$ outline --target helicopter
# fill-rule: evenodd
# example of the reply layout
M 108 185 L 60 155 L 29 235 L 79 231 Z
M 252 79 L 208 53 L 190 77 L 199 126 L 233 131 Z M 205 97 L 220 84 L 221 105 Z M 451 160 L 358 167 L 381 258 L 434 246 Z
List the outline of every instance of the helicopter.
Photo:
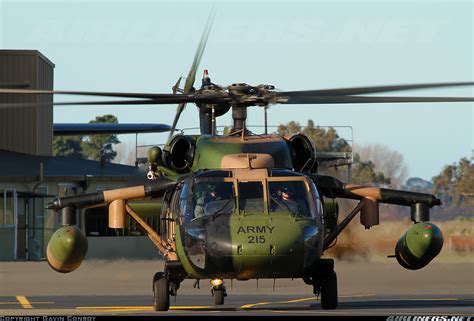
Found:
M 53 199 L 47 207 L 60 215 L 62 225 L 52 236 L 47 247 L 47 261 L 54 270 L 63 273 L 72 272 L 80 266 L 87 252 L 87 239 L 76 225 L 75 214 L 76 209 L 108 206 L 109 228 L 126 228 L 128 214 L 143 229 L 165 260 L 164 270 L 156 273 L 152 278 L 153 306 L 156 311 L 169 311 L 171 296 L 177 296 L 181 284 L 185 279 L 210 280 L 214 305 L 223 305 L 227 294 L 224 279 L 301 278 L 320 297 L 322 309 L 336 309 L 338 304 L 338 288 L 334 260 L 323 256 L 350 222 L 359 214 L 361 224 L 367 229 L 379 224 L 379 204 L 383 203 L 409 207 L 413 224 L 397 242 L 394 256 L 402 267 L 412 270 L 422 269 L 439 254 L 443 245 L 443 233 L 430 219 L 430 208 L 442 205 L 436 195 L 345 183 L 335 177 L 320 174 L 318 168 L 324 161 L 309 138 L 303 134 L 281 135 L 268 133 L 266 117 L 268 106 L 276 104 L 324 104 L 442 102 L 473 102 L 474 97 L 429 97 L 371 96 L 369 94 L 442 87 L 473 86 L 474 82 L 418 84 L 292 91 L 277 91 L 273 85 L 261 84 L 256 86 L 240 83 L 222 86 L 213 83 L 205 69 L 200 88 L 194 87 L 197 72 L 212 26 L 212 16 L 207 23 L 183 88 L 179 88 L 183 78 L 178 79 L 171 94 L 0 89 L 0 94 L 71 95 L 123 98 L 128 100 L 77 102 L 53 102 L 54 105 L 142 105 L 178 104 L 168 140 L 162 149 L 156 146 L 148 150 L 146 184 Z M 188 103 L 195 103 L 199 112 L 200 135 L 174 134 L 181 114 Z M 140 217 L 140 207 L 133 201 L 158 198 L 162 203 L 161 212 L 155 213 L 161 222 L 156 231 Z M 262 107 L 265 114 L 265 131 L 262 135 L 251 132 L 246 126 L 247 108 Z M 217 134 L 216 119 L 229 111 L 232 115 L 233 125 L 226 134 Z M 339 209 L 336 199 L 357 200 L 357 205 L 339 222 Z

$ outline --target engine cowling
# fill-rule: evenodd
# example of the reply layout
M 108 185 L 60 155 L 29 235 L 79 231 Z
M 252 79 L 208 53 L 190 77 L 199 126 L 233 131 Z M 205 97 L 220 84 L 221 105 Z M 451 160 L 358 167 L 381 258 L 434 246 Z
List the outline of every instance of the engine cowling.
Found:
M 315 149 L 310 139 L 306 136 L 302 134 L 298 133 L 298 134 L 289 135 L 285 135 L 284 138 L 288 143 L 292 151 L 293 164 L 296 171 L 301 171 L 306 171 L 304 172 L 312 171 L 313 168 L 317 167 Z
M 416 270 L 423 268 L 439 254 L 443 245 L 443 236 L 439 228 L 434 224 L 430 222 L 420 222 L 413 225 L 397 242 L 395 250 L 395 255 L 400 265 L 407 269 Z
M 189 172 L 192 166 L 194 158 L 195 145 L 195 141 L 192 137 L 188 136 L 180 135 L 176 135 L 171 141 L 169 145 L 169 151 L 163 151 L 163 162 L 165 166 L 178 173 L 184 173 Z
M 47 261 L 52 268 L 58 272 L 67 273 L 74 271 L 80 266 L 87 252 L 88 247 L 87 238 L 80 229 L 75 226 L 64 226 L 55 231 L 55 232 L 52 236 L 47 246 Z

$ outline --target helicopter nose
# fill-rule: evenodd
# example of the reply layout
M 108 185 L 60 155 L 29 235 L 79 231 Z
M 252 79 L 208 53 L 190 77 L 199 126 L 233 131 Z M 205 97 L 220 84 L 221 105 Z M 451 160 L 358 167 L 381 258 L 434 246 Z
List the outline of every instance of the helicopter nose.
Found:
M 231 271 L 238 274 L 238 278 L 267 277 L 285 276 L 295 271 L 302 271 L 308 263 L 306 257 L 309 238 L 317 239 L 319 229 L 315 224 L 305 220 L 296 220 L 286 215 L 270 215 L 249 215 L 244 217 L 239 215 L 222 215 L 209 222 L 206 229 L 206 248 L 209 260 L 221 271 Z

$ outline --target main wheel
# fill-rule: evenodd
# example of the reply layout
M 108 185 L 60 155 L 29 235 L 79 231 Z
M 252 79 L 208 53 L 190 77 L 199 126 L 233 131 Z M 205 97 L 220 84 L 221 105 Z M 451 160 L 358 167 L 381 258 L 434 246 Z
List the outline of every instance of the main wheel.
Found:
M 153 281 L 153 304 L 155 311 L 168 311 L 170 305 L 169 280 L 165 276 L 164 272 L 159 272 L 154 275 Z
M 224 303 L 224 301 L 225 293 L 223 289 L 218 289 L 213 291 L 214 301 L 214 305 L 223 305 Z
M 321 305 L 322 309 L 336 309 L 338 304 L 337 276 L 335 271 L 331 271 L 329 275 L 321 280 Z

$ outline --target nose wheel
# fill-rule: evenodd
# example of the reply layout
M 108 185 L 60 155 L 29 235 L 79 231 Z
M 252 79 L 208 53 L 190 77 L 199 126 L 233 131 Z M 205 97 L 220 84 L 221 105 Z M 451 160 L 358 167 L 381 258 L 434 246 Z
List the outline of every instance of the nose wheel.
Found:
M 221 279 L 215 278 L 210 281 L 211 285 L 212 285 L 211 294 L 213 295 L 214 299 L 214 305 L 218 306 L 219 305 L 223 305 L 225 300 L 225 298 L 227 295 L 223 280 Z
M 159 272 L 154 275 L 153 282 L 153 306 L 155 311 L 168 311 L 170 304 L 170 282 L 166 277 L 164 272 Z
M 223 305 L 225 300 L 225 296 L 227 296 L 227 295 L 224 288 L 220 288 L 222 289 L 217 289 L 212 291 L 214 299 L 214 305 Z

